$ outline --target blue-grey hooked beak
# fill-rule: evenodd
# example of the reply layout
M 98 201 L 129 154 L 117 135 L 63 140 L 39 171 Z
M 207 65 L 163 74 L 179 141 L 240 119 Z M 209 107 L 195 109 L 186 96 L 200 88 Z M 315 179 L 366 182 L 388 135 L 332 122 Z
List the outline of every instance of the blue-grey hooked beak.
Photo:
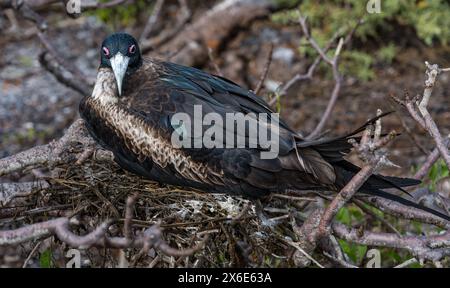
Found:
M 116 80 L 119 96 L 121 95 L 122 91 L 122 85 L 123 79 L 126 73 L 128 65 L 130 58 L 127 56 L 122 55 L 119 51 L 117 54 L 110 59 L 111 66 Z

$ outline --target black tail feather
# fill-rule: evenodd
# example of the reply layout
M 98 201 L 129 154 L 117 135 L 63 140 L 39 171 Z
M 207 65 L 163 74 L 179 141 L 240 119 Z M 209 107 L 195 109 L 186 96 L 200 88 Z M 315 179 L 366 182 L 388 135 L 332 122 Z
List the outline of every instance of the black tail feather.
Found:
M 352 139 L 359 141 L 360 137 L 354 136 L 365 130 L 367 126 L 372 125 L 379 119 L 394 112 L 390 111 L 382 114 L 369 120 L 361 126 L 345 136 L 329 139 L 320 139 L 309 141 L 302 140 L 296 143 L 298 148 L 305 147 L 310 147 L 319 152 L 321 156 L 335 167 L 336 177 L 336 181 L 335 185 L 338 187 L 343 187 L 352 179 L 354 175 L 360 171 L 359 167 L 345 160 L 343 156 L 351 150 L 352 146 L 347 140 Z M 397 195 L 386 192 L 380 189 L 385 189 L 394 188 L 412 197 L 413 196 L 401 187 L 415 186 L 422 182 L 414 179 L 377 175 L 372 175 L 360 189 L 360 192 L 365 194 L 383 198 L 430 213 L 445 220 L 450 221 L 450 216 L 428 207 L 421 205 Z
M 412 197 L 413 196 L 401 187 L 405 187 L 417 185 L 421 183 L 419 180 L 412 179 L 378 175 L 372 175 L 362 186 L 358 192 L 369 195 L 376 196 L 400 203 L 409 207 L 413 207 L 432 214 L 445 220 L 450 221 L 450 216 L 423 205 L 418 204 L 410 200 L 404 198 L 398 195 L 392 194 L 380 189 L 384 189 L 394 188 L 403 192 Z M 335 167 L 335 170 L 337 174 L 337 180 L 336 184 L 343 187 L 360 170 L 360 168 L 346 161 L 339 161 Z
M 372 189 L 374 190 L 360 191 L 366 194 L 379 197 L 396 202 L 409 207 L 413 207 L 420 210 L 430 213 L 440 218 L 450 221 L 450 216 L 440 212 L 434 209 L 421 205 L 397 195 L 393 194 L 391 194 L 382 190 L 376 189 Z
M 419 185 L 422 181 L 413 179 L 388 176 L 378 175 L 374 174 L 376 175 L 372 175 L 364 185 L 363 188 L 372 189 L 380 189 L 395 188 L 411 197 L 413 196 L 401 187 L 405 187 Z M 335 163 L 334 164 L 339 174 L 339 168 L 343 169 L 347 171 L 347 173 L 343 173 L 345 183 L 350 181 L 354 174 L 358 173 L 360 169 L 359 167 L 347 161 L 343 160 Z

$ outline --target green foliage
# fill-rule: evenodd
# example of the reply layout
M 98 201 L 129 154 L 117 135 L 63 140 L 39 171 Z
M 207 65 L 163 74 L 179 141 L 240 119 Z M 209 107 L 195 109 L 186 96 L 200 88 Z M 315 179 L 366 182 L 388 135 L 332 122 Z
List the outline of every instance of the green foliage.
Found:
M 339 243 L 344 253 L 346 253 L 352 261 L 353 263 L 357 264 L 361 263 L 365 256 L 367 251 L 367 246 L 363 245 L 353 244 L 355 243 L 349 243 L 343 240 L 339 240 Z
M 437 182 L 441 179 L 449 176 L 449 172 L 448 168 L 445 163 L 444 160 L 440 159 L 433 165 L 429 172 L 428 176 L 431 181 L 430 187 L 433 191 L 434 190 Z
M 144 0 L 137 0 L 129 4 L 124 4 L 112 7 L 111 8 L 97 9 L 89 13 L 94 15 L 103 22 L 115 28 L 133 25 L 139 18 L 140 13 L 144 12 L 151 13 L 151 6 L 148 1 Z M 102 0 L 99 2 L 107 2 L 110 0 Z
M 336 219 L 340 222 L 346 225 L 350 226 L 356 222 L 357 223 L 362 221 L 364 217 L 363 213 L 358 207 L 351 206 L 341 208 L 337 214 Z M 361 263 L 367 251 L 367 246 L 350 243 L 344 240 L 339 239 L 339 243 L 344 253 L 346 253 L 352 261 L 353 263 L 357 264 Z
M 382 47 L 377 51 L 376 56 L 377 60 L 380 62 L 388 64 L 391 64 L 394 59 L 398 49 L 396 45 L 394 43 L 390 43 L 386 46 Z
M 52 268 L 53 266 L 52 255 L 52 251 L 48 249 L 49 250 L 45 250 L 42 254 L 41 252 L 39 259 L 40 267 L 43 268 Z
M 343 51 L 341 55 L 341 64 L 340 68 L 342 72 L 346 75 L 352 75 L 361 80 L 366 81 L 370 80 L 374 78 L 374 72 L 371 68 L 374 61 L 373 57 L 369 54 L 361 51 L 354 50 L 352 51 Z
M 354 206 L 350 206 L 348 207 L 344 207 L 339 210 L 336 217 L 337 220 L 342 223 L 349 226 L 355 223 L 362 222 L 360 221 L 364 220 L 364 215 L 360 209 Z
M 327 41 L 338 31 L 342 36 L 351 30 L 361 18 L 365 22 L 359 26 L 354 35 L 362 44 L 358 51 L 354 49 L 343 53 L 342 62 L 344 72 L 363 80 L 370 80 L 375 76 L 371 69 L 375 63 L 390 64 L 395 58 L 397 47 L 385 36 L 389 35 L 393 40 L 402 37 L 403 33 L 407 27 L 412 28 L 420 39 L 428 45 L 438 44 L 447 45 L 450 41 L 450 4 L 444 0 L 421 0 L 417 1 L 403 0 L 389 0 L 381 1 L 381 13 L 368 13 L 366 9 L 367 1 L 355 0 L 303 0 L 299 7 L 303 15 L 308 17 L 308 21 L 311 33 L 321 47 L 325 46 Z M 298 12 L 297 8 L 276 13 L 272 17 L 272 21 L 282 24 L 293 23 L 298 26 Z M 317 53 L 303 42 L 300 45 L 300 53 L 310 56 Z M 366 47 L 368 43 L 373 44 Z

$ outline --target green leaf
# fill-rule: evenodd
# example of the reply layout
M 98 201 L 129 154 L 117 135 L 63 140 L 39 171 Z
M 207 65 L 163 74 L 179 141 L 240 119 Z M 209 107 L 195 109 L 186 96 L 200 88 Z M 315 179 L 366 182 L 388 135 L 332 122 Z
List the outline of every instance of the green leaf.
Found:
M 43 268 L 51 268 L 53 267 L 52 258 L 52 251 L 48 249 L 49 250 L 45 250 L 42 254 L 41 252 L 39 259 L 40 267 Z

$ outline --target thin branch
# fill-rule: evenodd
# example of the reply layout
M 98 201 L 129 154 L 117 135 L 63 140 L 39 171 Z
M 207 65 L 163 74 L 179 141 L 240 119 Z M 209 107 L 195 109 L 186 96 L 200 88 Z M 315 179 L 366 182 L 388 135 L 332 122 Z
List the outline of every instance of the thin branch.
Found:
M 61 83 L 85 96 L 90 94 L 92 90 L 90 86 L 86 84 L 86 82 L 81 81 L 77 78 L 72 76 L 67 70 L 46 51 L 39 55 L 39 61 L 42 66 L 48 71 L 55 76 L 56 79 Z
M 394 130 L 386 136 L 380 138 L 381 132 L 381 123 L 379 118 L 376 123 L 375 131 L 372 140 L 371 136 L 372 132 L 369 126 L 365 131 L 359 143 L 352 143 L 355 149 L 365 164 L 360 170 L 341 190 L 329 205 L 325 211 L 318 227 L 319 233 L 319 238 L 322 238 L 330 233 L 330 229 L 333 218 L 337 213 L 353 196 L 375 171 L 379 166 L 389 164 L 391 163 L 386 157 L 385 152 L 381 148 L 383 147 L 395 137 L 396 134 Z M 378 110 L 377 115 L 381 115 L 381 110 Z
M 0 246 L 5 245 L 15 245 L 36 239 L 46 238 L 55 235 L 58 239 L 72 247 L 76 248 L 85 249 L 92 247 L 121 248 L 132 248 L 153 247 L 170 256 L 188 256 L 202 249 L 208 238 L 206 234 L 204 238 L 196 247 L 180 250 L 170 247 L 162 238 L 162 230 L 158 224 L 149 227 L 142 233 L 136 237 L 131 237 L 131 220 L 124 224 L 129 226 L 125 228 L 126 237 L 108 237 L 107 232 L 109 227 L 113 221 L 106 221 L 102 223 L 95 229 L 91 232 L 83 236 L 77 235 L 70 231 L 70 224 L 76 224 L 77 221 L 72 221 L 66 217 L 59 218 L 29 225 L 13 230 L 0 231 Z M 137 195 L 131 195 L 127 201 L 127 217 L 131 215 L 135 200 Z
M 213 53 L 212 49 L 209 47 L 207 47 L 208 52 L 208 56 L 212 65 L 213 65 L 215 72 L 216 70 L 217 75 L 222 77 L 224 76 L 219 66 L 216 61 L 214 56 Z
M 157 21 L 161 12 L 163 6 L 165 2 L 165 0 L 157 0 L 153 8 L 153 10 L 143 30 L 139 39 L 140 42 L 142 42 L 149 36 L 153 29 L 155 24 Z
M 426 72 L 427 78 L 425 82 L 425 87 L 422 99 L 420 103 L 416 103 L 425 123 L 426 128 L 429 133 L 433 138 L 439 151 L 447 166 L 450 170 L 450 153 L 447 147 L 444 143 L 443 138 L 435 122 L 428 111 L 428 104 L 438 75 L 442 70 L 435 64 L 432 65 L 426 62 L 427 70 Z
M 407 250 L 419 259 L 424 259 L 434 261 L 438 261 L 445 257 L 450 255 L 450 232 L 427 236 L 400 236 L 390 233 L 378 233 L 367 231 L 362 232 L 357 229 L 351 228 L 339 223 L 333 223 L 332 228 L 333 232 L 337 237 L 350 242 L 362 245 L 394 248 Z
M 259 81 L 254 91 L 255 94 L 258 95 L 262 88 L 267 77 L 272 60 L 273 54 L 274 44 L 270 42 L 270 46 L 266 62 L 264 66 L 263 73 L 262 73 Z
M 428 156 L 427 158 L 418 171 L 417 171 L 413 177 L 415 179 L 421 180 L 422 179 L 427 175 L 431 168 L 434 164 L 440 157 L 441 156 L 440 152 L 438 148 L 435 148 Z M 447 137 L 444 141 L 444 144 L 447 148 L 448 150 L 450 143 L 450 138 Z
M 370 197 L 368 203 L 373 206 L 379 209 L 383 212 L 403 219 L 411 220 L 415 220 L 424 223 L 431 224 L 448 229 L 450 228 L 449 222 L 434 215 L 425 211 L 411 207 L 406 206 L 393 201 L 392 201 L 378 197 Z

